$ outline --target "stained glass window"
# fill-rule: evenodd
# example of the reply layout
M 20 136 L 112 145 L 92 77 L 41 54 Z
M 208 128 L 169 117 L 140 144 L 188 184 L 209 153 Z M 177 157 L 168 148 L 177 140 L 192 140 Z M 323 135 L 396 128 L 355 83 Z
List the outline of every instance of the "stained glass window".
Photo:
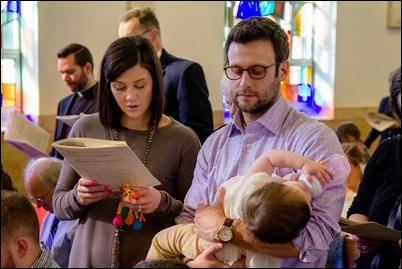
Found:
M 326 1 L 226 1 L 225 10 L 225 25 L 224 32 L 225 38 L 231 28 L 241 20 L 254 16 L 270 17 L 276 21 L 285 31 L 289 36 L 290 56 L 289 60 L 290 66 L 290 72 L 286 80 L 282 82 L 281 89 L 283 96 L 292 106 L 314 118 L 325 120 L 334 118 L 334 88 L 336 13 L 336 2 Z
M 21 17 L 21 1 L 1 1 L 1 77 L 1 105 L 5 107 L 20 107 L 21 101 L 21 85 L 20 81 L 21 75 L 21 65 L 20 67 L 21 53 L 20 45 L 21 43 L 20 33 L 21 23 L 20 19 Z

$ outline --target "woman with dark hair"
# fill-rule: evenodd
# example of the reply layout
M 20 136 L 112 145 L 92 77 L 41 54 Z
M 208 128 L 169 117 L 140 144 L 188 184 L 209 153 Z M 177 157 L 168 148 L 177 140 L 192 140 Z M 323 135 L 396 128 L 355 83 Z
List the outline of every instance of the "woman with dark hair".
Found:
M 153 236 L 162 229 L 173 224 L 176 216 L 180 213 L 185 195 L 191 183 L 200 143 L 196 134 L 188 127 L 163 114 L 164 100 L 162 71 L 159 60 L 150 42 L 140 36 L 127 36 L 116 40 L 110 44 L 102 59 L 97 100 L 99 113 L 85 116 L 74 124 L 69 137 L 88 137 L 101 139 L 125 141 L 154 176 L 162 183 L 158 187 L 138 188 L 141 197 L 134 199 L 123 197 L 120 192 L 113 193 L 105 186 L 96 183 L 96 179 L 81 178 L 68 162 L 64 162 L 59 180 L 53 197 L 54 213 L 61 219 L 80 219 L 70 257 L 69 267 L 122 267 L 126 268 L 145 258 Z M 139 231 L 137 226 L 117 223 L 113 221 L 121 201 L 126 211 L 121 213 L 122 217 L 128 212 L 135 211 L 142 221 L 146 219 Z
M 357 194 L 352 203 L 347 214 L 349 219 L 360 222 L 374 221 L 400 231 L 400 223 L 401 219 L 400 212 L 401 165 L 401 147 L 400 142 L 401 134 L 383 141 L 378 147 L 370 159 L 366 166 L 362 181 L 359 187 Z M 400 252 L 401 250 L 399 242 L 390 242 L 374 240 L 358 237 L 354 235 L 353 238 L 360 253 L 360 257 L 356 260 L 357 268 L 397 268 L 400 264 Z M 393 74 L 389 90 L 392 110 L 396 118 L 401 122 L 401 70 L 399 66 Z

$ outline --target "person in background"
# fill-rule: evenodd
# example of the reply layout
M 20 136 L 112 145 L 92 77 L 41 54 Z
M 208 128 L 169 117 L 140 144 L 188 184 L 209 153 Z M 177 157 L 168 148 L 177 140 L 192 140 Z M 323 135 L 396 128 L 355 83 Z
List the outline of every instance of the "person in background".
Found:
M 400 125 L 398 126 L 393 126 L 387 129 L 382 132 L 379 131 L 374 128 L 372 128 L 364 141 L 365 147 L 370 148 L 373 142 L 380 136 L 380 140 L 379 140 L 378 144 L 390 137 L 392 137 L 396 135 L 401 133 L 401 127 Z M 390 104 L 390 96 L 388 95 L 381 99 L 378 109 L 378 113 L 381 113 L 387 115 L 387 116 L 395 118 L 392 112 Z M 388 80 L 388 85 L 390 85 L 393 73 L 393 71 L 389 73 Z
M 100 268 L 117 267 L 128 268 L 145 257 L 154 235 L 164 228 L 174 224 L 174 220 L 182 210 L 183 201 L 192 179 L 197 156 L 201 145 L 197 136 L 192 129 L 163 114 L 164 100 L 162 71 L 158 57 L 149 40 L 138 35 L 132 35 L 114 40 L 107 49 L 102 59 L 98 95 L 99 112 L 79 119 L 74 125 L 70 133 L 69 137 L 86 137 L 126 142 L 147 168 L 161 184 L 154 187 L 133 186 L 142 197 L 135 199 L 121 196 L 121 192 L 112 193 L 105 185 L 96 183 L 96 179 L 82 178 L 78 175 L 68 162 L 64 162 L 54 195 L 53 206 L 56 216 L 61 219 L 80 219 L 80 224 L 77 228 L 70 257 L 69 268 L 96 267 Z M 141 213 L 146 220 L 141 230 L 135 230 L 136 226 L 113 223 L 120 201 L 127 208 Z
M 23 173 L 24 183 L 28 196 L 32 201 L 39 208 L 43 207 L 48 212 L 43 221 L 40 234 L 40 241 L 48 246 L 51 252 L 53 258 L 61 268 L 67 268 L 68 266 L 70 253 L 75 232 L 75 230 L 78 224 L 78 220 L 66 221 L 59 221 L 53 213 L 52 199 L 54 189 L 57 183 L 60 173 L 63 161 L 54 157 L 42 157 L 35 159 L 31 159 L 26 166 Z
M 123 14 L 120 20 L 118 31 L 119 38 L 129 35 L 140 35 L 150 40 L 160 60 L 163 71 L 163 77 L 164 89 L 166 100 L 166 107 L 164 113 L 185 125 L 193 129 L 202 143 L 214 131 L 212 107 L 209 98 L 209 93 L 203 69 L 198 63 L 169 54 L 163 46 L 159 22 L 155 14 L 150 8 L 146 7 L 142 8 L 138 7 L 130 10 Z
M 401 218 L 400 214 L 401 182 L 401 136 L 400 134 L 392 138 L 383 141 L 376 149 L 366 166 L 364 174 L 356 196 L 353 201 L 347 213 L 348 219 L 358 222 L 364 222 L 373 221 L 397 230 L 401 230 L 400 224 Z M 359 237 L 354 235 L 353 238 L 360 253 L 360 257 L 356 260 L 357 268 L 397 268 L 400 264 L 400 254 L 401 248 L 397 241 L 393 242 L 388 242 Z M 401 71 L 400 66 L 394 71 L 391 81 L 389 90 L 391 102 L 391 108 L 395 117 L 401 122 Z
M 231 97 L 230 82 L 228 78 L 227 78 L 225 74 L 223 74 L 223 75 L 220 82 L 220 88 L 224 97 L 223 104 L 224 109 L 228 109 L 230 114 L 231 119 L 233 119 L 235 114 L 237 110 L 237 107 L 234 105 L 232 95 Z
M 89 114 L 96 112 L 95 97 L 98 85 L 94 78 L 93 71 L 94 65 L 92 55 L 88 48 L 80 44 L 72 43 L 57 51 L 58 65 L 58 70 L 66 84 L 70 89 L 72 93 L 58 102 L 57 116 L 75 115 L 79 115 L 80 113 Z M 56 119 L 56 124 L 54 136 L 54 141 L 56 141 L 67 138 L 67 137 L 72 127 Z M 53 146 L 49 155 L 63 160 L 63 157 Z
M 218 242 L 217 231 L 230 221 L 225 216 L 222 205 L 223 195 L 215 195 L 222 183 L 236 175 L 245 174 L 253 161 L 269 150 L 278 149 L 290 151 L 303 156 L 313 161 L 323 160 L 335 154 L 344 154 L 339 141 L 333 131 L 327 126 L 291 107 L 281 94 L 280 85 L 289 73 L 289 45 L 287 35 L 279 25 L 269 18 L 254 17 L 240 22 L 229 33 L 225 46 L 226 63 L 224 70 L 230 82 L 233 101 L 238 110 L 233 121 L 212 134 L 203 145 L 199 154 L 192 184 L 186 196 L 183 210 L 175 222 L 180 223 L 195 222 L 195 230 L 198 236 L 208 241 Z M 329 246 L 340 231 L 338 223 L 345 197 L 346 177 L 330 181 L 327 187 L 312 203 L 311 217 L 306 226 L 292 242 L 280 244 L 264 243 L 254 237 L 241 220 L 235 219 L 229 229 L 233 235 L 232 244 L 264 254 L 283 259 L 281 267 L 324 267 Z M 202 255 L 187 264 L 191 267 L 204 265 L 220 267 L 225 265 L 215 259 L 208 262 L 212 250 L 208 250 L 208 255 Z M 273 173 L 281 177 L 298 171 L 291 168 L 275 168 Z M 221 237 L 219 242 L 224 242 Z
M 1 190 L 1 268 L 59 268 L 58 264 L 53 260 L 49 250 L 46 246 L 39 243 L 39 224 L 37 216 L 33 206 L 27 198 L 15 191 Z
M 336 131 L 335 131 L 337 135 L 340 142 L 343 143 L 353 143 L 357 144 L 363 155 L 364 161 L 364 163 L 367 163 L 371 155 L 368 150 L 368 149 L 363 142 L 361 138 L 361 133 L 357 125 L 350 121 L 346 121 L 348 122 L 343 122 L 337 127 Z
M 220 82 L 220 88 L 222 95 L 223 118 L 223 124 L 214 131 L 218 130 L 233 120 L 235 114 L 238 108 L 234 105 L 232 96 L 231 95 L 229 79 L 227 78 L 225 74 L 223 74 L 223 75 Z
M 10 176 L 4 168 L 2 162 L 1 165 L 1 189 L 4 190 L 18 191 L 14 186 L 13 182 Z M 42 208 L 35 207 L 35 210 L 37 214 L 39 222 L 39 227 L 41 228 L 43 220 L 47 212 Z
M 356 143 L 343 143 L 342 146 L 343 150 L 348 159 L 351 169 L 350 173 L 347 179 L 346 190 L 346 194 L 345 201 L 341 217 L 347 218 L 347 212 L 356 194 L 363 176 L 364 168 L 365 164 L 364 163 L 363 154 Z
M 3 167 L 3 165 L 1 161 L 1 190 L 4 190 L 17 191 L 14 186 L 14 185 L 10 176 L 7 172 Z

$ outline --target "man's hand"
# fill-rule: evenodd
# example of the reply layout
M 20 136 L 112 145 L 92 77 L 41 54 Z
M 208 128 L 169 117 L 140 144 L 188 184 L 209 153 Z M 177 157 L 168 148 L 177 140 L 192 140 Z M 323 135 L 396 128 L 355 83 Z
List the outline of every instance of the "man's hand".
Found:
M 219 260 L 215 257 L 215 253 L 216 253 L 223 248 L 223 244 L 221 243 L 215 243 L 210 246 L 205 250 L 194 260 L 187 263 L 188 266 L 192 268 L 244 268 L 245 266 L 245 258 L 244 256 L 236 262 L 231 266 Z
M 371 254 L 375 253 L 378 249 L 384 242 L 384 241 L 368 239 L 367 238 L 359 237 L 355 235 L 353 235 L 352 238 L 357 248 L 361 254 Z
M 200 237 L 208 241 L 213 242 L 219 242 L 217 239 L 217 232 L 219 228 L 224 224 L 225 216 L 223 206 L 223 202 L 225 194 L 225 189 L 222 187 L 220 187 L 217 192 L 215 202 L 211 205 L 203 205 L 199 207 L 196 211 L 194 220 L 195 224 L 194 232 Z

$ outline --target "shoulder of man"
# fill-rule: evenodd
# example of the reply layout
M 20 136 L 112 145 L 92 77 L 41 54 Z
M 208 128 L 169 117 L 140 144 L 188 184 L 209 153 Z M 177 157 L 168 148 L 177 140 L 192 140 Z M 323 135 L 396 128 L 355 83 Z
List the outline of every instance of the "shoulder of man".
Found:
M 199 65 L 200 67 L 200 64 L 194 61 L 187 59 L 175 56 L 175 55 L 169 53 L 164 49 L 162 49 L 161 62 L 163 67 L 164 66 L 169 66 L 169 65 L 174 63 L 183 67 L 183 68 L 187 68 L 192 65 Z
M 60 98 L 59 104 L 64 104 L 72 101 L 73 97 L 74 97 L 74 93 L 73 93 L 69 94 L 70 95 L 63 97 L 61 100 Z

